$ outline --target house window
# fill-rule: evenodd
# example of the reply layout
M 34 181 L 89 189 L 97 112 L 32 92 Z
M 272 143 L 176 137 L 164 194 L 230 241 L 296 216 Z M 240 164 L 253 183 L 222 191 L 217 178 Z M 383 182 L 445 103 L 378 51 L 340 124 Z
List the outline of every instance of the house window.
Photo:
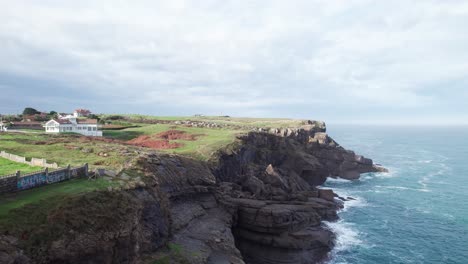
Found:
M 91 127 L 88 127 L 88 131 L 91 131 Z
M 96 127 L 93 127 L 93 131 L 96 131 L 97 130 Z

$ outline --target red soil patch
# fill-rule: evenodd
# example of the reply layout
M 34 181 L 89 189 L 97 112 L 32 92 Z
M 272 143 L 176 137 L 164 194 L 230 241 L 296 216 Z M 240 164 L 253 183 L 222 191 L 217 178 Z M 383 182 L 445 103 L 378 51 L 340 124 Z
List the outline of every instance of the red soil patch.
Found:
M 157 149 L 171 149 L 180 147 L 183 144 L 176 143 L 172 143 L 167 140 L 158 140 L 152 139 L 150 136 L 144 135 L 128 141 L 125 143 L 132 145 L 150 148 Z
M 175 142 L 170 142 L 170 140 L 183 140 L 192 141 L 196 140 L 198 136 L 201 136 L 201 134 L 189 134 L 183 131 L 172 129 L 170 130 L 153 135 L 143 135 L 133 139 L 126 141 L 116 139 L 112 139 L 103 137 L 93 137 L 81 136 L 79 140 L 82 142 L 86 142 L 99 141 L 109 143 L 114 143 L 125 144 L 156 149 L 172 149 L 181 147 L 184 144 Z
M 197 136 L 199 136 L 200 135 L 188 134 L 184 131 L 176 130 L 167 130 L 169 131 L 162 132 L 158 134 L 156 134 L 157 137 L 168 140 L 188 140 L 192 141 L 196 140 Z

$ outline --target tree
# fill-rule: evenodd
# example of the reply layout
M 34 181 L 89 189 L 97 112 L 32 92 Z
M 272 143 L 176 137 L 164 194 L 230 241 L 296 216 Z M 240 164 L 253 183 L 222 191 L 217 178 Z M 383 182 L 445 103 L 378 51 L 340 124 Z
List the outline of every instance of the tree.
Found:
M 98 115 L 94 114 L 91 114 L 87 116 L 87 118 L 92 119 L 97 119 L 99 122 L 100 119 Z
M 58 117 L 58 113 L 55 111 L 50 111 L 48 115 L 46 116 L 49 118 L 57 118 Z
M 40 114 L 40 112 L 35 109 L 30 107 L 26 107 L 23 112 L 23 115 L 33 115 Z

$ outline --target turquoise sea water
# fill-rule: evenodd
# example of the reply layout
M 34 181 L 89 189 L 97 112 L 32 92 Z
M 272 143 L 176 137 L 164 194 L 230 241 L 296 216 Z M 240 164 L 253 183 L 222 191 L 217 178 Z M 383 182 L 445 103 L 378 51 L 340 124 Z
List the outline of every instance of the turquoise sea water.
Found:
M 347 202 L 343 211 L 339 213 L 341 220 L 328 225 L 338 234 L 337 246 L 334 251 L 331 263 L 468 263 L 468 127 L 433 128 L 429 127 L 420 128 L 410 127 L 378 127 L 328 126 L 328 134 L 344 147 L 370 158 L 390 169 L 390 173 L 368 174 L 362 175 L 360 180 L 352 182 L 344 180 L 328 180 L 324 186 L 332 188 L 341 195 L 355 197 L 355 201 Z

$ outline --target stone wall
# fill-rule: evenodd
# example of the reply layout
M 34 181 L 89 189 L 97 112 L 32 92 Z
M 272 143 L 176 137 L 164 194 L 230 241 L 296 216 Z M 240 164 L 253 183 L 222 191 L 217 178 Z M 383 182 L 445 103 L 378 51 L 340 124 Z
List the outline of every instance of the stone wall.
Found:
M 88 164 L 84 164 L 83 166 L 76 167 L 72 167 L 68 166 L 65 168 L 51 171 L 47 168 L 44 170 L 26 174 L 22 176 L 19 171 L 15 174 L 3 176 L 0 177 L 0 194 L 9 193 L 35 188 L 40 186 L 64 181 L 75 178 L 84 177 L 88 176 Z
M 20 156 L 8 153 L 4 151 L 0 151 L 0 157 L 2 157 L 16 162 L 23 163 L 33 166 L 37 166 L 47 168 L 54 168 L 54 169 L 58 168 L 58 164 L 56 163 L 47 163 L 47 159 L 31 158 L 31 161 L 27 161 L 25 157 Z
M 18 176 L 15 174 L 10 175 L 0 176 L 0 194 L 5 193 L 11 193 L 17 191 L 17 177 Z

